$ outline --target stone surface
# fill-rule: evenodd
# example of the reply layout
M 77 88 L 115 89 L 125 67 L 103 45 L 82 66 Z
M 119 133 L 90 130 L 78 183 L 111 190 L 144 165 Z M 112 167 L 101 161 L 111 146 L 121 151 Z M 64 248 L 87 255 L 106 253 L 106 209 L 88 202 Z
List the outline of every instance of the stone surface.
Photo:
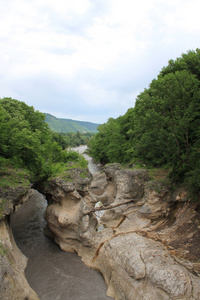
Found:
M 93 175 L 93 179 L 91 183 L 90 190 L 90 191 L 96 195 L 101 195 L 103 194 L 108 183 L 107 180 L 106 176 L 104 172 L 98 172 Z
M 87 265 L 100 271 L 103 275 L 108 286 L 107 294 L 117 300 L 151 299 L 174 299 L 195 300 L 200 299 L 200 279 L 198 274 L 199 262 L 199 256 L 198 251 L 192 251 L 186 246 L 183 250 L 193 254 L 186 259 L 182 254 L 179 244 L 179 256 L 171 245 L 184 227 L 186 221 L 188 225 L 188 238 L 192 240 L 194 235 L 198 241 L 200 231 L 199 216 L 199 211 L 186 201 L 187 197 L 185 191 L 171 192 L 168 186 L 161 180 L 150 180 L 147 170 L 127 170 L 121 169 L 119 163 L 105 167 L 105 174 L 96 174 L 92 183 L 89 175 L 85 182 L 84 188 L 77 189 L 81 184 L 81 179 L 77 175 L 74 183 L 69 183 L 56 179 L 49 183 L 46 192 L 49 202 L 46 217 L 55 241 L 66 251 L 76 251 Z M 96 216 L 99 211 L 103 214 L 100 220 Z M 101 189 L 100 193 L 93 193 L 96 188 Z M 102 206 L 95 204 L 101 200 Z M 100 231 L 96 230 L 101 227 Z
M 85 179 L 81 177 L 79 172 L 77 173 L 73 170 L 71 170 L 70 177 L 74 179 L 68 183 L 58 178 L 55 179 L 50 182 L 45 191 L 47 199 L 50 205 L 47 207 L 46 216 L 45 215 L 50 230 L 53 234 L 55 242 L 59 244 L 61 248 L 66 251 L 72 251 L 79 252 L 81 247 L 83 246 L 91 248 L 91 241 L 96 232 L 98 222 L 97 219 L 93 213 L 84 216 L 84 211 L 88 211 L 93 207 L 96 202 L 90 194 L 88 187 L 89 187 L 91 180 L 91 174 L 88 173 Z
M 161 181 L 157 180 L 158 181 L 152 181 L 147 183 L 145 187 L 145 194 L 144 198 L 145 202 L 144 204 L 139 211 L 140 216 L 148 218 L 153 220 L 161 217 L 165 217 L 168 215 L 169 209 L 168 211 L 169 206 L 170 196 L 170 191 L 168 187 Z
M 26 269 L 27 260 L 25 256 L 21 252 L 16 245 L 12 235 L 12 233 L 6 220 L 1 220 L 0 223 L 0 299 L 7 300 L 19 300 L 24 299 L 35 300 L 39 300 L 36 294 L 30 287 L 24 275 L 25 267 Z
M 198 287 L 194 292 L 193 287 L 199 280 L 184 267 L 178 264 L 164 247 L 156 242 L 140 236 L 135 233 L 128 233 L 119 235 L 105 242 L 99 253 L 96 263 L 101 271 L 103 273 L 110 290 L 115 291 L 109 294 L 116 299 L 197 299 L 200 297 L 200 291 Z M 199 296 L 195 298 L 195 293 Z
M 18 207 L 28 200 L 33 193 L 33 189 L 30 189 L 31 185 L 30 183 L 25 186 L 20 184 L 15 188 L 8 187 L 7 189 L 0 190 L 0 201 L 1 205 L 0 224 L 0 299 L 9 300 L 18 300 L 25 299 L 34 300 L 39 299 L 34 291 L 30 287 L 25 277 L 24 273 L 27 263 L 27 259 L 21 252 L 16 245 L 9 224 L 9 215 L 13 213 Z
M 123 217 L 125 213 L 129 213 L 132 209 L 133 205 L 142 200 L 144 193 L 145 188 L 145 184 L 150 178 L 146 170 L 141 169 L 141 170 L 137 169 L 133 170 L 118 170 L 118 167 L 114 172 L 110 165 L 107 169 L 109 170 L 105 169 L 105 173 L 110 177 L 112 174 L 112 181 L 110 178 L 110 185 L 114 185 L 113 190 L 115 190 L 114 198 L 113 200 L 113 204 L 116 205 L 124 202 L 131 201 L 129 205 L 125 205 L 119 206 L 104 213 L 103 217 L 101 219 L 101 223 L 105 226 L 117 226 Z M 110 191 L 106 189 L 105 193 L 110 193 Z
M 3 219 L 8 215 L 9 215 L 14 212 L 15 208 L 19 205 L 26 201 L 30 196 L 32 192 L 31 187 L 31 183 L 30 183 L 25 186 L 24 185 L 20 185 L 15 188 L 9 187 L 6 189 L 0 189 L 0 220 Z

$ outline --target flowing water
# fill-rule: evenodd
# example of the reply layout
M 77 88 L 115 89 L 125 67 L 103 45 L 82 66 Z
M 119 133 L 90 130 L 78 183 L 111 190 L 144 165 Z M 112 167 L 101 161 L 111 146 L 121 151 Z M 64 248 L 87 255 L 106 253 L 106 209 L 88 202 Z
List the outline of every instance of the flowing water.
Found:
M 78 152 L 82 154 L 83 154 L 83 155 L 88 162 L 88 168 L 92 174 L 93 174 L 100 171 L 100 169 L 94 162 L 93 164 L 93 159 L 88 155 L 84 153 L 87 148 L 87 146 L 86 145 L 82 145 L 84 146 L 74 147 L 73 149 Z
M 18 209 L 16 213 L 11 216 L 11 224 L 15 240 L 18 246 L 28 259 L 28 263 L 25 274 L 30 285 L 36 292 L 41 300 L 111 300 L 112 298 L 106 296 L 106 292 L 107 288 L 102 276 L 100 273 L 85 266 L 80 257 L 73 253 L 68 253 L 63 251 L 51 240 L 44 235 L 43 232 L 46 222 L 44 218 L 47 202 L 41 194 L 36 191 L 31 198 Z

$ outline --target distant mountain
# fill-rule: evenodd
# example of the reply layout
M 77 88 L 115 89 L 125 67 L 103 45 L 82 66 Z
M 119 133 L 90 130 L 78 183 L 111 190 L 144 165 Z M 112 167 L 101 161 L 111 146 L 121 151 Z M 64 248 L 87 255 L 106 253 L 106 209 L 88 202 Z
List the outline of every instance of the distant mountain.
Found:
M 45 113 L 45 119 L 46 123 L 48 123 L 51 130 L 57 132 L 65 132 L 63 133 L 72 132 L 78 132 L 76 131 L 83 133 L 91 132 L 96 133 L 97 131 L 97 127 L 101 124 L 91 123 L 93 122 L 78 121 L 69 119 L 57 118 L 51 114 Z

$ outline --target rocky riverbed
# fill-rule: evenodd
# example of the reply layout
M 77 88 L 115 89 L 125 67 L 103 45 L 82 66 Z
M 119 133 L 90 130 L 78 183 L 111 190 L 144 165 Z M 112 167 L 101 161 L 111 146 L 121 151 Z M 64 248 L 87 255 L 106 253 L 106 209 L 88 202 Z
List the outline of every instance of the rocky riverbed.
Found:
M 199 239 L 200 227 L 199 213 L 197 205 L 188 202 L 186 191 L 182 190 L 171 191 L 165 180 L 152 180 L 146 170 L 140 169 L 124 170 L 118 163 L 105 167 L 104 172 L 95 173 L 92 177 L 89 171 L 83 175 L 80 170 L 69 171 L 71 180 L 66 182 L 62 177 L 51 180 L 45 192 L 49 203 L 46 214 L 49 234 L 64 251 L 75 251 L 81 256 L 83 261 L 89 266 L 100 271 L 103 275 L 108 286 L 107 294 L 117 300 L 152 299 L 200 299 L 200 281 L 199 256 L 200 250 L 199 245 L 194 240 Z M 100 210 L 104 212 L 100 220 L 95 214 Z M 102 207 L 96 207 L 96 203 L 102 203 Z M 188 229 L 183 235 L 184 229 Z

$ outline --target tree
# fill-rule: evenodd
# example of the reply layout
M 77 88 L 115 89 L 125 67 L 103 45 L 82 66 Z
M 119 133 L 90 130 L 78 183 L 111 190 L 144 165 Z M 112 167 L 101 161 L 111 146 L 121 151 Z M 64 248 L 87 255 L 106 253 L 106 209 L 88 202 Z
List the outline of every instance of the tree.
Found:
M 62 160 L 62 148 L 55 140 L 53 134 L 45 122 L 44 114 L 34 110 L 34 108 L 27 105 L 23 102 L 9 98 L 0 99 L 0 127 L 1 131 L 0 136 L 1 137 L 0 156 L 1 156 L 13 162 L 15 166 L 28 169 L 31 174 L 31 178 L 32 182 L 38 182 L 47 178 L 51 174 L 52 168 L 52 163 Z
M 157 159 L 159 164 L 163 164 L 169 161 L 176 165 L 181 164 L 181 168 L 185 165 L 189 166 L 190 162 L 190 153 L 192 145 L 195 141 L 195 127 L 199 112 L 199 82 L 194 75 L 185 70 L 171 73 L 152 81 L 149 89 L 140 94 L 137 100 L 135 108 L 136 112 L 136 132 L 138 137 L 135 138 L 135 143 L 136 155 L 141 156 L 147 163 L 149 158 L 156 165 L 155 159 Z
M 121 132 L 120 118 L 116 119 L 110 118 L 106 124 L 101 125 L 98 127 L 99 133 L 97 133 L 93 139 L 91 139 L 90 143 L 89 143 L 91 155 L 96 159 L 103 163 L 111 162 L 111 163 L 116 161 L 121 162 L 123 162 L 125 158 L 125 139 L 126 141 L 125 135 Z
M 172 168 L 171 177 L 174 182 L 184 182 L 190 186 L 195 192 L 200 190 L 199 170 L 200 164 L 200 78 L 200 49 L 194 51 L 190 51 L 174 61 L 170 60 L 168 66 L 163 68 L 157 78 L 151 82 L 148 89 L 146 89 L 137 97 L 135 107 L 128 110 L 125 115 L 114 120 L 109 119 L 107 123 L 99 127 L 99 132 L 94 138 L 91 145 L 91 154 L 101 161 L 106 162 L 116 162 L 139 161 L 150 166 L 159 167 L 167 165 Z
M 185 70 L 194 75 L 195 75 L 198 80 L 200 80 L 200 49 L 197 48 L 196 51 L 188 51 L 185 55 L 185 53 L 180 56 L 182 57 L 177 58 L 175 61 L 171 59 L 166 67 L 163 68 L 158 76 L 161 77 L 165 76 L 167 74 L 171 73 L 175 73 L 176 71 L 180 71 Z

